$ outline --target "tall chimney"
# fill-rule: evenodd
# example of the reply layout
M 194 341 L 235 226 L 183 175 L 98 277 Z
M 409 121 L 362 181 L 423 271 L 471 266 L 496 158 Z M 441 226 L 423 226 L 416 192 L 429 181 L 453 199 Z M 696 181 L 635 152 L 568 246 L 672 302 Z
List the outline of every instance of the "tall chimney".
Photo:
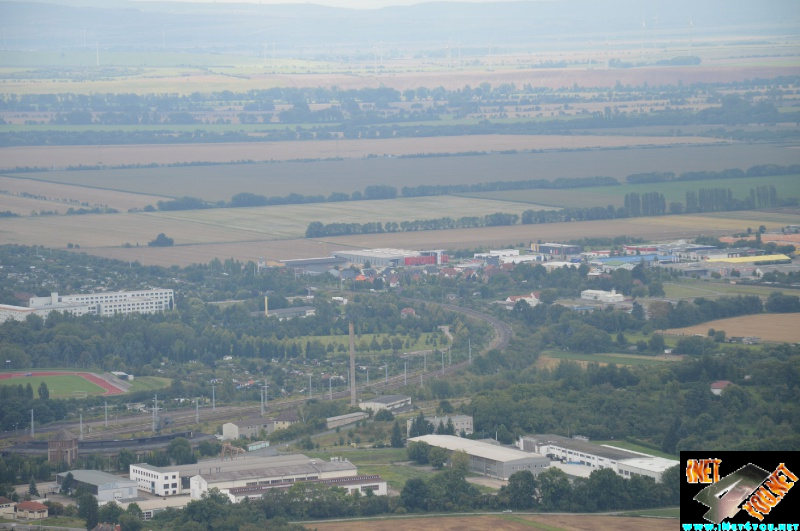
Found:
M 349 325 L 350 369 L 350 384 L 351 406 L 356 406 L 356 396 L 355 373 L 355 351 L 354 328 L 353 322 L 350 320 Z
M 265 310 L 264 312 L 265 316 L 268 316 L 268 296 L 265 296 L 264 298 Z

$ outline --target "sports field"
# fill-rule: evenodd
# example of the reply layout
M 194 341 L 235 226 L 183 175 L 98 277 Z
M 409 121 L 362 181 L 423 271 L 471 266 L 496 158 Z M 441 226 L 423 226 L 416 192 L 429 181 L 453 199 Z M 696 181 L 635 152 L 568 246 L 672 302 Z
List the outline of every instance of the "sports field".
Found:
M 38 396 L 36 393 L 41 383 L 45 382 L 52 398 L 67 398 L 79 396 L 84 393 L 94 396 L 99 395 L 114 395 L 123 393 L 123 391 L 107 382 L 94 373 L 82 372 L 52 371 L 16 371 L 0 373 L 0 385 L 9 385 L 16 386 L 20 384 L 26 387 L 29 382 L 34 390 L 34 396 Z

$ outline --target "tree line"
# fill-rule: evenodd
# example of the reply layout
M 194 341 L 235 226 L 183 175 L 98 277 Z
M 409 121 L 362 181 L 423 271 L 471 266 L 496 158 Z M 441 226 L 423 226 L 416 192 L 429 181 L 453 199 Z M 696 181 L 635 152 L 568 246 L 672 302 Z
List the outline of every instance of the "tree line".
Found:
M 570 207 L 559 209 L 537 210 L 530 209 L 523 211 L 521 215 L 505 213 L 496 213 L 483 216 L 466 216 L 456 219 L 448 217 L 397 222 L 335 223 L 325 224 L 319 221 L 310 222 L 305 233 L 305 238 L 314 238 L 358 234 L 388 233 L 515 225 L 519 221 L 522 225 L 615 219 L 673 214 L 729 211 L 776 207 L 780 205 L 775 187 L 771 185 L 751 189 L 750 194 L 742 199 L 734 198 L 731 188 L 702 188 L 696 191 L 686 191 L 686 203 L 672 202 L 667 205 L 664 194 L 656 191 L 641 193 L 632 192 L 625 194 L 623 207 L 616 208 L 612 205 L 592 207 Z

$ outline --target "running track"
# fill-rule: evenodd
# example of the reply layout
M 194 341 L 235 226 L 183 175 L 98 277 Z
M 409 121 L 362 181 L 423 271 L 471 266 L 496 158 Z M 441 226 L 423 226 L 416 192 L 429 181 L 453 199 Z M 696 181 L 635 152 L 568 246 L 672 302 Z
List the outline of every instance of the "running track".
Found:
M 106 390 L 101 396 L 106 396 L 124 394 L 123 390 L 118 388 L 96 374 L 85 372 L 66 372 L 58 371 L 32 372 L 28 373 L 4 373 L 0 374 L 0 379 L 25 378 L 28 374 L 32 377 L 54 376 L 73 375 L 81 377 Z

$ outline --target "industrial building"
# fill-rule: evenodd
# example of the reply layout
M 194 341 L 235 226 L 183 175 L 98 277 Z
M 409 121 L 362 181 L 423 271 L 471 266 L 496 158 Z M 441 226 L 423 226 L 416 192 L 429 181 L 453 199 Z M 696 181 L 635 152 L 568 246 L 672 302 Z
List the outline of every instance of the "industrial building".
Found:
M 384 248 L 377 249 L 340 251 L 333 253 L 335 257 L 342 258 L 352 263 L 363 264 L 369 262 L 371 266 L 392 267 L 396 267 L 430 265 L 439 265 L 447 263 L 449 260 L 446 250 L 439 250 L 417 251 L 400 249 Z
M 670 467 L 678 465 L 678 461 L 670 460 L 641 453 L 626 450 L 606 445 L 600 445 L 589 442 L 586 438 L 571 438 L 550 434 L 521 437 L 518 442 L 518 447 L 527 452 L 534 452 L 572 464 L 582 465 L 596 469 L 611 469 L 618 474 L 624 477 L 629 477 L 634 474 L 644 475 L 660 481 L 662 473 Z
M 222 425 L 222 440 L 235 440 L 241 438 L 258 437 L 262 430 L 267 434 L 274 432 L 274 422 L 259 416 L 237 421 L 229 422 Z
M 349 478 L 357 475 L 357 467 L 345 459 L 333 458 L 329 461 L 313 459 L 301 454 L 256 458 L 246 458 L 229 461 L 211 463 L 212 466 L 194 467 L 198 471 L 189 478 L 189 490 L 192 499 L 200 499 L 210 488 L 227 489 L 246 487 L 262 487 L 307 481 L 326 480 L 337 478 Z
M 473 417 L 469 415 L 456 415 L 450 416 L 446 415 L 441 417 L 437 416 L 425 416 L 424 419 L 432 425 L 436 430 L 439 426 L 441 424 L 446 427 L 449 421 L 452 421 L 456 434 L 461 434 L 462 432 L 467 435 L 473 434 Z M 415 418 L 411 418 L 406 421 L 407 426 L 407 436 L 411 436 L 410 430 Z
M 282 483 L 357 476 L 356 466 L 344 459 L 337 459 L 329 461 L 313 459 L 301 454 L 276 456 L 245 456 L 240 458 L 221 460 L 217 459 L 200 462 L 193 464 L 158 467 L 146 464 L 130 464 L 130 479 L 136 482 L 138 489 L 162 497 L 178 495 L 190 493 L 193 499 L 198 499 L 212 487 L 223 489 L 269 485 L 277 485 Z
M 67 478 L 67 474 L 71 474 L 73 479 L 71 487 L 72 491 L 82 488 L 94 495 L 100 504 L 111 501 L 118 501 L 134 499 L 138 496 L 137 483 L 135 480 L 127 479 L 100 471 L 96 470 L 70 470 L 72 471 L 57 473 L 56 478 L 57 485 L 61 486 Z
M 332 417 L 326 419 L 326 428 L 331 429 L 355 423 L 361 420 L 368 418 L 368 413 L 364 412 L 356 412 Z
M 365 411 L 369 408 L 374 412 L 384 409 L 392 411 L 400 409 L 411 405 L 411 397 L 403 395 L 383 395 L 359 402 L 359 408 Z
M 562 256 L 580 254 L 583 250 L 581 246 L 576 245 L 553 243 L 533 243 L 531 246 L 531 250 L 536 253 Z
M 609 291 L 597 290 L 585 290 L 581 292 L 581 299 L 584 300 L 596 301 L 600 302 L 609 303 L 623 302 L 625 297 L 614 290 Z
M 118 314 L 141 313 L 158 313 L 174 308 L 174 294 L 172 289 L 151 289 L 138 291 L 106 292 L 70 295 L 59 295 L 56 291 L 47 297 L 33 297 L 29 299 L 29 306 L 25 307 L 6 305 L 0 305 L 0 322 L 10 319 L 23 320 L 29 315 L 36 315 L 45 318 L 53 311 L 67 312 L 78 316 L 88 314 L 107 316 Z
M 452 452 L 459 451 L 465 452 L 470 457 L 470 471 L 476 473 L 505 480 L 516 472 L 527 470 L 536 475 L 549 468 L 550 460 L 542 455 L 522 451 L 485 442 L 447 435 L 425 435 L 408 439 L 411 442 L 425 442 L 430 445 L 446 449 Z
M 387 482 L 378 475 L 371 475 L 367 476 L 357 476 L 326 479 L 310 480 L 306 482 L 345 489 L 349 495 L 357 492 L 362 495 L 366 495 L 370 492 L 374 495 L 384 496 L 388 494 Z M 227 495 L 233 504 L 247 499 L 252 500 L 261 498 L 267 492 L 273 489 L 286 490 L 296 483 L 290 481 L 276 484 L 226 488 L 220 489 L 221 493 Z

